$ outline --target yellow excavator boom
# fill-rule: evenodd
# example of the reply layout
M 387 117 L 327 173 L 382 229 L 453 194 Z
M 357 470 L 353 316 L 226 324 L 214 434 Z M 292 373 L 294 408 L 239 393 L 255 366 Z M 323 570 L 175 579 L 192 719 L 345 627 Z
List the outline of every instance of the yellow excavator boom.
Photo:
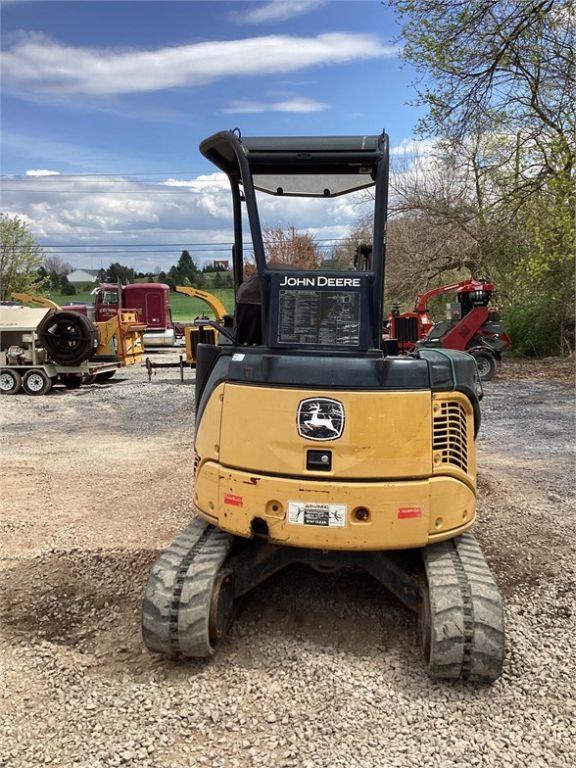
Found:
M 33 295 L 25 293 L 14 292 L 10 296 L 15 300 L 25 304 L 34 303 L 49 309 L 59 310 L 62 308 L 57 303 L 45 297 Z
M 198 298 L 206 302 L 214 314 L 216 321 L 221 322 L 227 313 L 226 307 L 224 305 L 217 297 L 210 293 L 193 287 L 181 286 L 176 286 L 175 291 L 194 298 Z

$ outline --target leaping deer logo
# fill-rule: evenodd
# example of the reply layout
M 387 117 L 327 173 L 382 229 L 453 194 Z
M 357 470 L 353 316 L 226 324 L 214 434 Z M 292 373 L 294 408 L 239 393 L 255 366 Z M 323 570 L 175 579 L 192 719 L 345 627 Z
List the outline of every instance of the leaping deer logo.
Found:
M 342 435 L 344 424 L 344 410 L 342 404 L 338 401 L 325 398 L 303 400 L 300 404 L 298 410 L 298 430 L 300 435 L 308 439 L 322 441 L 336 439 Z
M 338 430 L 334 427 L 332 417 L 330 416 L 320 416 L 321 411 L 321 407 L 319 403 L 315 403 L 310 406 L 309 410 L 311 414 L 311 418 L 303 423 L 308 428 L 315 430 L 320 427 L 324 427 L 337 435 L 339 434 Z

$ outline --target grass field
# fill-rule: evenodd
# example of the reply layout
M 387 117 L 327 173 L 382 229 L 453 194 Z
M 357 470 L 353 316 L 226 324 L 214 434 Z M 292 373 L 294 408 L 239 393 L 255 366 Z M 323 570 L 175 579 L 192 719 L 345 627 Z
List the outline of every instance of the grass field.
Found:
M 188 320 L 192 320 L 201 313 L 212 315 L 206 303 L 199 299 L 193 298 L 175 292 L 170 294 L 170 301 L 173 319 L 183 321 Z M 68 296 L 55 292 L 49 294 L 49 298 L 61 305 L 72 303 L 91 303 L 92 299 L 89 291 L 82 291 L 72 296 Z M 234 310 L 234 292 L 232 288 L 226 289 L 215 289 L 210 292 L 220 299 L 230 313 Z

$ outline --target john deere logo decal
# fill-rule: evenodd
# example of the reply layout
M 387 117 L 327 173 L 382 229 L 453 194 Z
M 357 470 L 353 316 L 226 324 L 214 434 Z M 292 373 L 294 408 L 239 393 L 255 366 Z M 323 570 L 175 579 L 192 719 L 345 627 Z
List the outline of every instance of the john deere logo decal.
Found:
M 326 398 L 312 398 L 301 401 L 298 408 L 297 419 L 298 431 L 301 436 L 310 440 L 323 441 L 334 440 L 341 436 L 344 428 L 345 418 L 343 405 L 339 401 Z

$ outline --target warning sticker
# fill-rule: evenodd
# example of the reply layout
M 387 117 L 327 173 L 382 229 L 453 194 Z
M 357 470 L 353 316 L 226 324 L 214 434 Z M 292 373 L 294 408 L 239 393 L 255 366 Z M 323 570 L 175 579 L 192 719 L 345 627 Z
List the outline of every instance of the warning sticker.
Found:
M 397 515 L 398 519 L 421 518 L 422 516 L 422 510 L 418 505 L 413 507 L 404 507 L 398 508 Z
M 333 504 L 311 503 L 292 501 L 288 501 L 288 522 L 294 524 L 333 527 L 344 527 L 346 523 L 347 505 Z
M 243 497 L 229 493 L 224 493 L 224 503 L 228 505 L 239 507 L 243 507 Z

